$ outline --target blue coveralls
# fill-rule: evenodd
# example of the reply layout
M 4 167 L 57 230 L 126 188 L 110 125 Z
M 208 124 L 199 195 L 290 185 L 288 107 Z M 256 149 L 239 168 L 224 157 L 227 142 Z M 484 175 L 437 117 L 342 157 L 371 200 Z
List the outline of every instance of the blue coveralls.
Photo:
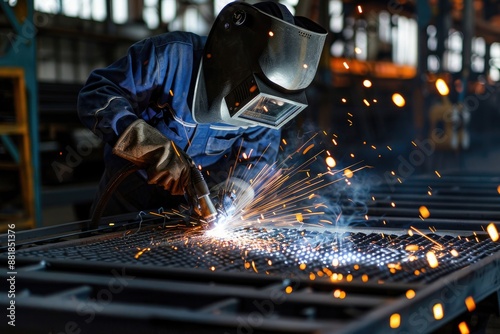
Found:
M 239 161 L 235 173 L 240 176 L 244 174 L 247 181 L 252 177 L 251 171 L 258 172 L 265 164 L 272 165 L 277 157 L 281 135 L 279 130 L 256 126 L 245 128 L 231 126 L 223 124 L 198 124 L 193 120 L 191 112 L 195 82 L 206 38 L 187 32 L 169 32 L 137 42 L 129 48 L 127 55 L 105 68 L 93 70 L 79 95 L 78 104 L 78 112 L 81 122 L 105 142 L 104 153 L 105 171 L 101 179 L 96 199 L 100 197 L 109 180 L 126 161 L 112 154 L 112 148 L 120 135 L 131 123 L 140 118 L 156 128 L 168 138 L 172 140 L 190 156 L 197 166 L 201 166 L 206 180 L 209 186 L 225 181 L 238 153 L 250 155 L 250 159 Z M 177 205 L 179 200 L 172 197 L 165 191 L 156 185 L 148 185 L 144 171 L 140 171 L 125 179 L 107 204 L 105 215 L 117 214 Z M 254 165 L 248 174 L 249 163 Z M 211 84 L 208 78 L 206 85 Z

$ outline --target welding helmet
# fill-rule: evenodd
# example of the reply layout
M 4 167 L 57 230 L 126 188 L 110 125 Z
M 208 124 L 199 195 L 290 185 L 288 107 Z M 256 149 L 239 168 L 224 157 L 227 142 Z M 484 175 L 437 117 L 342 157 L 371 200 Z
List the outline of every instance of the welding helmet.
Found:
M 198 123 L 221 123 L 243 127 L 259 125 L 279 129 L 307 106 L 305 91 L 314 78 L 327 34 L 326 30 L 311 20 L 303 17 L 294 17 L 284 5 L 272 2 L 264 2 L 253 5 L 237 1 L 224 7 L 217 17 L 208 36 L 196 83 L 192 113 L 194 120 Z

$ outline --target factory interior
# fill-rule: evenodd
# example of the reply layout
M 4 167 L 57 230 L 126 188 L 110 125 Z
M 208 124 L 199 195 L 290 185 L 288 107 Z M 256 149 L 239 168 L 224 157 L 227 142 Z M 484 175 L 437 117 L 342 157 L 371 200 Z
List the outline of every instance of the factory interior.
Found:
M 106 145 L 96 132 L 79 118 L 79 96 L 93 70 L 103 69 L 129 55 L 131 46 L 155 36 L 179 31 L 207 37 L 219 14 L 234 1 L 222 0 L 2 0 L 0 6 L 0 304 L 5 315 L 0 322 L 0 333 L 361 333 L 464 333 L 500 334 L 500 91 L 500 4 L 498 0 L 279 0 L 293 15 L 307 18 L 327 30 L 314 75 L 306 89 L 307 107 L 280 128 L 276 159 L 253 174 L 252 151 L 242 146 L 224 170 L 225 198 L 208 181 L 213 175 L 200 164 L 195 168 L 207 181 L 211 192 L 195 198 L 216 203 L 215 218 L 201 214 L 184 202 L 105 215 L 106 193 L 99 198 L 99 183 L 105 170 Z M 249 200 L 236 190 L 230 175 L 239 167 L 254 176 L 245 180 L 253 193 Z M 301 35 L 310 42 L 318 33 Z M 227 198 L 233 200 L 231 211 L 225 207 Z M 252 5 L 262 1 L 236 1 Z M 252 11 L 243 14 L 243 25 Z M 121 174 L 117 183 L 131 176 Z M 282 39 L 278 49 L 287 49 Z

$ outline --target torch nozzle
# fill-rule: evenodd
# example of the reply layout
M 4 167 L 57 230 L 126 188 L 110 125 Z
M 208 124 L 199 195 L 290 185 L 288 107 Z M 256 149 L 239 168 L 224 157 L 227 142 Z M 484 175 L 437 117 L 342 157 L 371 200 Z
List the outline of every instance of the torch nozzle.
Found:
M 204 220 L 211 224 L 216 220 L 217 216 L 217 211 L 212 201 L 208 195 L 204 195 L 198 199 L 200 205 L 200 209 L 202 216 Z
M 199 205 L 200 214 L 206 222 L 211 226 L 216 219 L 217 215 L 217 211 L 212 201 L 209 196 L 210 192 L 208 187 L 200 171 L 194 165 L 191 170 L 193 184 L 198 201 Z

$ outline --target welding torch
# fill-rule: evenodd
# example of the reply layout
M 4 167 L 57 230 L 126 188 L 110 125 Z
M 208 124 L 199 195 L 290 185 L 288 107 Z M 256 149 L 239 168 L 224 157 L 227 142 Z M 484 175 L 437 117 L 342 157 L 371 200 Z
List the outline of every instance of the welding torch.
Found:
M 210 228 L 215 223 L 217 216 L 217 211 L 212 201 L 209 196 L 210 192 L 209 188 L 202 175 L 200 170 L 193 165 L 191 168 L 191 172 L 192 184 L 194 189 L 197 202 L 200 216 L 207 222 Z

